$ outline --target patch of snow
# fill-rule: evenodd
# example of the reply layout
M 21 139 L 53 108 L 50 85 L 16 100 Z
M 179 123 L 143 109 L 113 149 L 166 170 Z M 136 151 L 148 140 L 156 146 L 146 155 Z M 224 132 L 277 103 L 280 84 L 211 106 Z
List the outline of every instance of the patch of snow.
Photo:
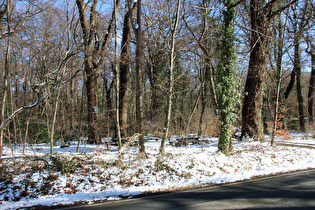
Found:
M 159 156 L 160 141 L 150 140 L 146 141 L 146 151 L 149 159 L 142 160 L 137 157 L 137 146 L 131 147 L 125 150 L 122 158 L 118 161 L 118 150 L 116 146 L 111 146 L 109 151 L 106 145 L 91 145 L 85 144 L 80 147 L 79 153 L 75 152 L 77 145 L 72 142 L 68 148 L 53 147 L 54 152 L 62 157 L 67 157 L 73 161 L 80 160 L 80 167 L 72 173 L 63 173 L 54 169 L 42 168 L 16 175 L 12 177 L 11 183 L 0 182 L 0 209 L 13 209 L 40 206 L 70 205 L 79 202 L 92 203 L 102 200 L 117 200 L 123 198 L 129 198 L 147 192 L 158 192 L 198 185 L 205 185 L 239 181 L 249 179 L 253 177 L 305 169 L 315 167 L 315 140 L 305 134 L 293 133 L 291 139 L 285 141 L 285 143 L 306 145 L 310 148 L 280 146 L 272 147 L 268 141 L 263 143 L 249 141 L 233 142 L 233 152 L 228 157 L 217 151 L 218 138 L 206 138 L 210 144 L 200 145 L 192 145 L 176 147 L 166 144 L 166 155 L 162 160 Z M 27 145 L 24 156 L 22 152 L 22 146 L 18 145 L 14 148 L 4 147 L 5 161 L 12 161 L 12 155 L 16 158 L 28 156 L 46 157 L 49 152 L 49 145 L 42 144 L 38 145 Z M 21 158 L 21 164 L 29 162 Z M 25 192 L 18 190 L 27 188 Z M 280 143 L 284 141 L 277 139 Z

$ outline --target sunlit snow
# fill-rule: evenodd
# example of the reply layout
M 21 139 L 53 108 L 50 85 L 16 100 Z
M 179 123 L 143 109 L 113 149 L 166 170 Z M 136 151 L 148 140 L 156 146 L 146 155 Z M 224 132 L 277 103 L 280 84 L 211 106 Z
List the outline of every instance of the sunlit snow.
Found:
M 24 174 L 18 174 L 13 177 L 11 183 L 0 181 L 0 209 L 14 209 L 26 207 L 40 206 L 70 205 L 81 202 L 88 203 L 109 200 L 115 200 L 125 198 L 131 198 L 136 195 L 148 192 L 156 192 L 178 190 L 183 188 L 232 182 L 246 179 L 250 179 L 254 177 L 310 168 L 315 168 L 315 140 L 311 135 L 294 133 L 289 140 L 276 139 L 281 145 L 271 147 L 267 137 L 267 141 L 263 143 L 253 141 L 245 142 L 233 141 L 233 150 L 231 155 L 227 156 L 217 151 L 218 138 L 203 137 L 208 143 L 201 145 L 197 144 L 177 147 L 166 144 L 166 154 L 161 160 L 159 153 L 160 140 L 148 140 L 146 144 L 147 160 L 138 159 L 136 146 L 129 147 L 123 154 L 121 159 L 117 158 L 118 151 L 116 146 L 96 145 L 81 144 L 78 154 L 76 142 L 72 142 L 70 147 L 61 148 L 57 145 L 53 149 L 54 153 L 73 162 L 77 160 L 80 165 L 75 171 L 64 173 L 56 169 L 49 158 L 49 145 L 42 144 L 36 145 L 27 145 L 25 152 L 22 156 L 22 146 L 18 145 L 13 148 L 4 147 L 4 156 L 0 164 L 3 168 L 8 161 L 18 161 L 32 162 L 35 156 L 49 161 L 51 168 L 43 167 L 29 171 Z M 16 189 L 24 189 L 24 192 Z

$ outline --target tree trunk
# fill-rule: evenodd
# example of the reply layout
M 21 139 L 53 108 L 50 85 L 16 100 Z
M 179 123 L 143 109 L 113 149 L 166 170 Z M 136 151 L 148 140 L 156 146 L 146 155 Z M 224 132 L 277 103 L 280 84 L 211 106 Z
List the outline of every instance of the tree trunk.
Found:
M 234 4 L 235 4 L 234 0 L 225 0 L 224 3 L 225 8 L 222 13 L 224 17 L 222 29 L 221 34 L 223 36 L 219 46 L 220 46 L 221 53 L 219 62 L 217 70 L 217 74 L 216 89 L 218 105 L 218 112 L 220 119 L 220 132 L 218 146 L 219 151 L 225 154 L 229 153 L 231 149 L 231 131 L 233 120 L 235 119 L 236 113 L 235 107 L 237 106 L 238 97 L 237 86 L 237 79 L 235 79 L 235 63 L 236 59 L 235 50 L 235 39 L 234 30 L 235 12 L 236 10 Z
M 88 141 L 90 144 L 94 144 L 99 143 L 99 137 L 97 119 L 98 121 L 98 115 L 97 111 L 98 103 L 98 99 L 97 95 L 98 89 L 98 82 L 99 76 L 96 72 L 92 65 L 87 62 L 86 60 L 85 69 L 87 77 L 86 84 L 87 101 L 88 117 Z
M 202 127 L 204 114 L 206 106 L 206 93 L 204 89 L 205 89 L 206 84 L 205 83 L 201 84 L 203 85 L 201 92 L 201 111 L 199 120 L 198 133 L 198 134 L 196 135 L 201 136 L 203 132 Z
M 201 136 L 203 132 L 202 129 L 203 119 L 206 107 L 207 102 L 207 98 L 208 86 L 212 84 L 212 79 L 211 81 L 212 76 L 211 75 L 212 71 L 211 70 L 210 60 L 211 59 L 207 58 L 205 60 L 205 65 L 204 69 L 202 85 L 201 100 L 201 111 L 200 115 L 198 132 L 198 136 Z M 216 99 L 214 100 L 213 98 L 213 103 L 216 104 L 217 104 Z M 211 91 L 211 95 L 214 95 L 212 94 L 216 91 Z M 215 90 L 211 88 L 210 88 L 210 90 Z M 212 97 L 215 98 L 216 98 L 216 96 Z
M 315 84 L 315 53 L 312 53 L 311 56 L 311 63 L 312 68 L 311 71 L 311 75 L 309 83 L 308 100 L 308 111 L 309 123 L 312 124 L 313 124 L 314 120 L 313 107 L 314 94 Z M 315 51 L 315 49 L 311 49 L 314 51 Z
M 294 62 L 294 66 L 296 74 L 297 95 L 298 103 L 299 121 L 300 126 L 300 130 L 305 131 L 304 110 L 304 103 L 302 91 L 301 80 L 301 67 L 300 54 L 300 50 L 299 43 L 296 43 L 295 48 Z
M 280 92 L 282 80 L 282 67 L 283 47 L 283 26 L 281 20 L 279 20 L 278 28 L 277 29 L 279 33 L 278 39 L 278 46 L 277 53 L 275 53 L 277 57 L 276 58 L 277 63 L 276 68 L 276 89 L 275 93 L 276 97 L 275 105 L 274 118 L 272 133 L 271 138 L 271 146 L 275 146 L 274 145 L 275 134 L 278 126 L 278 113 L 280 97 Z
M 125 15 L 124 20 L 123 27 L 123 31 L 121 47 L 120 71 L 119 76 L 120 74 L 119 102 L 120 121 L 121 129 L 121 135 L 122 137 L 126 137 L 126 131 L 128 118 L 128 114 L 129 84 L 129 67 L 130 41 L 131 31 L 130 29 L 131 25 L 130 20 L 132 13 L 132 11 L 128 9 L 128 10 Z
M 114 72 L 116 84 L 116 123 L 116 132 L 118 140 L 118 150 L 120 151 L 122 147 L 121 135 L 120 118 L 120 94 L 119 96 L 120 90 L 120 81 L 118 68 L 118 45 L 117 26 L 117 20 L 115 20 L 115 55 Z M 115 9 L 116 11 L 116 8 Z
M 4 89 L 2 102 L 1 115 L 2 122 L 3 124 L 5 117 L 5 113 L 8 93 L 10 74 L 10 63 L 11 45 L 10 26 L 10 18 L 8 17 L 7 19 L 9 36 L 8 36 L 6 53 L 5 56 L 5 62 L 4 73 L 3 77 L 4 85 L 3 89 Z M 0 129 L 0 158 L 2 157 L 3 151 L 4 130 L 5 129 Z M 8 1 L 3 14 L 4 15 L 6 12 L 7 16 L 9 16 L 10 8 L 10 1 Z M 0 18 L 4 17 L 1 15 L 2 17 Z
M 135 31 L 136 31 L 136 81 L 136 111 L 137 131 L 138 133 L 142 133 L 143 130 L 142 125 L 143 118 L 143 114 L 142 105 L 143 107 L 142 100 L 142 86 L 143 82 L 142 61 L 142 45 L 141 16 L 141 0 L 137 2 L 137 27 Z
M 242 115 L 242 126 L 241 139 L 245 137 L 253 138 L 257 140 L 264 140 L 263 131 L 263 127 L 261 119 L 261 113 L 263 102 L 263 83 L 265 78 L 266 64 L 266 50 L 267 50 L 270 37 L 270 23 L 273 18 L 287 8 L 296 2 L 298 0 L 293 0 L 276 10 L 272 7 L 280 0 L 269 1 L 267 2 L 264 0 L 250 0 L 250 10 L 251 38 L 250 42 L 251 50 L 248 71 L 245 87 L 245 96 L 243 100 Z
M 162 157 L 165 153 L 165 149 L 166 141 L 168 136 L 170 124 L 171 116 L 172 103 L 174 80 L 174 70 L 175 50 L 175 36 L 179 20 L 179 16 L 181 0 L 177 0 L 177 8 L 175 22 L 173 27 L 171 30 L 171 37 L 170 56 L 169 76 L 169 87 L 168 92 L 167 111 L 163 137 L 161 143 L 160 150 L 160 154 Z
M 142 5 L 141 0 L 137 0 L 137 27 L 135 28 L 136 34 L 136 76 L 137 80 L 136 85 L 136 111 L 137 131 L 140 135 L 141 134 L 139 138 L 139 155 L 142 159 L 147 157 L 145 150 L 145 142 L 143 136 L 143 93 L 142 89 L 143 81 L 143 69 L 142 48 L 142 40 L 141 19 L 141 7 Z
M 296 82 L 297 92 L 298 108 L 299 118 L 300 130 L 305 131 L 304 111 L 304 103 L 302 91 L 301 80 L 301 67 L 300 48 L 300 34 L 302 30 L 299 26 L 298 17 L 297 12 L 295 6 L 293 9 L 293 19 L 294 23 L 293 27 L 294 35 L 294 57 L 293 70 L 296 74 Z
M 294 68 L 291 73 L 290 80 L 289 84 L 288 85 L 284 94 L 285 99 L 288 99 L 289 95 L 291 92 L 294 86 L 296 75 L 295 68 Z
M 5 114 L 7 99 L 8 91 L 9 69 L 8 65 L 10 49 L 10 45 L 9 40 L 8 42 L 5 61 L 5 69 L 3 77 L 4 84 L 3 89 L 4 89 L 2 103 L 1 114 L 2 124 L 5 118 Z M 4 129 L 1 129 L 0 132 L 0 158 L 2 157 L 3 149 L 4 131 Z
M 59 87 L 58 90 L 57 97 L 56 99 L 54 112 L 53 119 L 51 127 L 50 138 L 50 155 L 53 155 L 53 148 L 54 142 L 55 126 L 57 117 L 57 113 L 59 108 L 59 101 L 60 97 L 61 87 Z
M 251 138 L 255 138 L 257 140 L 263 140 L 263 127 L 261 119 L 261 114 L 263 98 L 263 83 L 265 74 L 266 64 L 266 52 L 268 44 L 267 37 L 269 29 L 270 21 L 266 16 L 267 14 L 261 10 L 265 0 L 250 0 L 251 8 L 250 13 L 251 23 L 251 40 L 250 44 L 251 48 L 248 71 L 245 87 L 245 96 L 243 100 L 242 115 L 242 127 L 241 138 L 247 137 Z

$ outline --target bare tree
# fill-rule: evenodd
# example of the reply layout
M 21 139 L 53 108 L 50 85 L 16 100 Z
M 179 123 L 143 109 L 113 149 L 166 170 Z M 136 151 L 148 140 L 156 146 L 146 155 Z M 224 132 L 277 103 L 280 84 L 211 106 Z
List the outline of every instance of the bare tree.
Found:
M 5 56 L 4 77 L 3 75 L 4 83 L 4 89 L 2 103 L 1 114 L 2 124 L 5 118 L 5 114 L 7 99 L 9 89 L 10 71 L 10 63 L 11 43 L 11 36 L 9 35 L 7 41 L 7 46 Z M 10 13 L 11 1 L 7 1 L 5 7 L 1 12 L 1 19 L 6 13 L 7 15 L 7 29 L 9 34 L 10 34 L 11 31 L 10 26 L 10 19 L 9 15 Z M 0 131 L 0 157 L 2 157 L 3 141 L 4 135 L 4 131 L 2 128 Z
M 300 129 L 305 132 L 305 125 L 304 102 L 301 81 L 301 56 L 300 43 L 302 39 L 304 33 L 306 33 L 308 29 L 307 25 L 308 25 L 311 15 L 308 14 L 309 10 L 309 1 L 305 0 L 303 6 L 297 5 L 292 6 L 292 12 L 293 14 L 290 19 L 292 24 L 292 30 L 294 38 L 293 45 L 294 43 L 294 50 L 293 69 L 291 74 L 290 81 L 288 85 L 284 94 L 286 99 L 288 99 L 289 95 L 293 88 L 295 81 L 296 83 L 297 96 L 298 104 L 298 109 Z
M 86 85 L 87 93 L 88 125 L 88 135 L 89 143 L 99 143 L 98 124 L 98 116 L 97 112 L 98 108 L 98 99 L 97 94 L 99 77 L 101 68 L 104 60 L 106 50 L 109 44 L 110 39 L 115 19 L 116 19 L 118 6 L 121 0 L 115 0 L 115 6 L 112 13 L 111 19 L 109 23 L 107 31 L 102 34 L 100 38 L 97 29 L 97 20 L 98 14 L 96 10 L 98 0 L 93 0 L 92 4 L 90 8 L 89 17 L 89 22 L 86 11 L 88 7 L 84 0 L 78 0 L 76 1 L 80 17 L 80 21 L 83 34 L 85 59 Z
M 279 14 L 288 7 L 296 2 L 298 0 L 293 0 L 278 9 L 275 9 L 275 4 L 279 2 L 279 0 L 270 1 L 260 0 L 250 0 L 250 17 L 251 31 L 250 46 L 251 48 L 249 62 L 247 77 L 245 87 L 245 95 L 243 99 L 242 114 L 242 129 L 241 136 L 242 138 L 247 136 L 259 140 L 264 140 L 261 113 L 263 100 L 263 86 L 266 68 L 266 53 L 270 39 L 270 27 L 271 21 L 275 16 Z
M 114 65 L 113 72 L 114 70 L 115 79 L 116 97 L 116 131 L 118 139 L 118 149 L 121 150 L 122 146 L 121 136 L 120 117 L 120 80 L 119 75 L 118 52 L 118 44 L 117 25 L 117 19 L 115 19 L 115 33 L 114 31 L 115 37 L 114 35 L 115 41 L 115 48 Z M 114 6 L 116 7 L 116 5 Z M 116 10 L 116 8 L 114 9 Z
M 163 137 L 161 143 L 160 150 L 160 154 L 162 157 L 165 153 L 165 149 L 166 141 L 168 136 L 170 124 L 171 117 L 172 103 L 173 92 L 174 78 L 174 70 L 175 50 L 175 43 L 176 37 L 175 37 L 178 24 L 179 21 L 181 0 L 178 0 L 176 10 L 174 23 L 173 23 L 171 31 L 171 38 L 170 51 L 169 78 L 168 94 L 167 105 L 167 115 L 166 115 L 164 131 Z
M 312 124 L 313 124 L 314 120 L 313 106 L 314 102 L 313 103 L 314 99 L 315 79 L 315 45 L 312 40 L 311 38 L 307 38 L 308 46 L 307 52 L 311 57 L 311 76 L 309 81 L 308 100 L 308 113 L 309 123 Z
M 128 125 L 128 113 L 129 91 L 129 85 L 130 75 L 129 71 L 130 66 L 129 62 L 130 56 L 130 50 L 131 28 L 131 22 L 132 12 L 134 8 L 129 9 L 129 6 L 126 13 L 125 13 L 123 25 L 123 31 L 121 47 L 120 60 L 120 73 L 119 104 L 120 121 L 121 129 L 121 133 L 122 137 L 126 137 L 126 132 Z

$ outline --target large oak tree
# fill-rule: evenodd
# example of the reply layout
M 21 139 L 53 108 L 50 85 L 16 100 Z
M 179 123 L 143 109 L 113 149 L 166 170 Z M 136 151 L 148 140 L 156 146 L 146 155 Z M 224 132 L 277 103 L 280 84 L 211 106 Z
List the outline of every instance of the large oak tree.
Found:
M 242 127 L 241 138 L 245 137 L 254 138 L 257 140 L 263 140 L 263 127 L 261 117 L 261 113 L 263 102 L 263 84 L 265 79 L 267 50 L 270 40 L 270 27 L 271 21 L 275 16 L 279 14 L 288 7 L 298 1 L 297 0 L 293 0 L 277 9 L 275 8 L 277 3 L 282 2 L 278 0 L 265 1 L 267 0 L 250 0 L 250 24 L 251 28 L 250 45 L 250 54 L 248 70 L 245 88 L 245 95 L 243 99 L 242 116 Z

